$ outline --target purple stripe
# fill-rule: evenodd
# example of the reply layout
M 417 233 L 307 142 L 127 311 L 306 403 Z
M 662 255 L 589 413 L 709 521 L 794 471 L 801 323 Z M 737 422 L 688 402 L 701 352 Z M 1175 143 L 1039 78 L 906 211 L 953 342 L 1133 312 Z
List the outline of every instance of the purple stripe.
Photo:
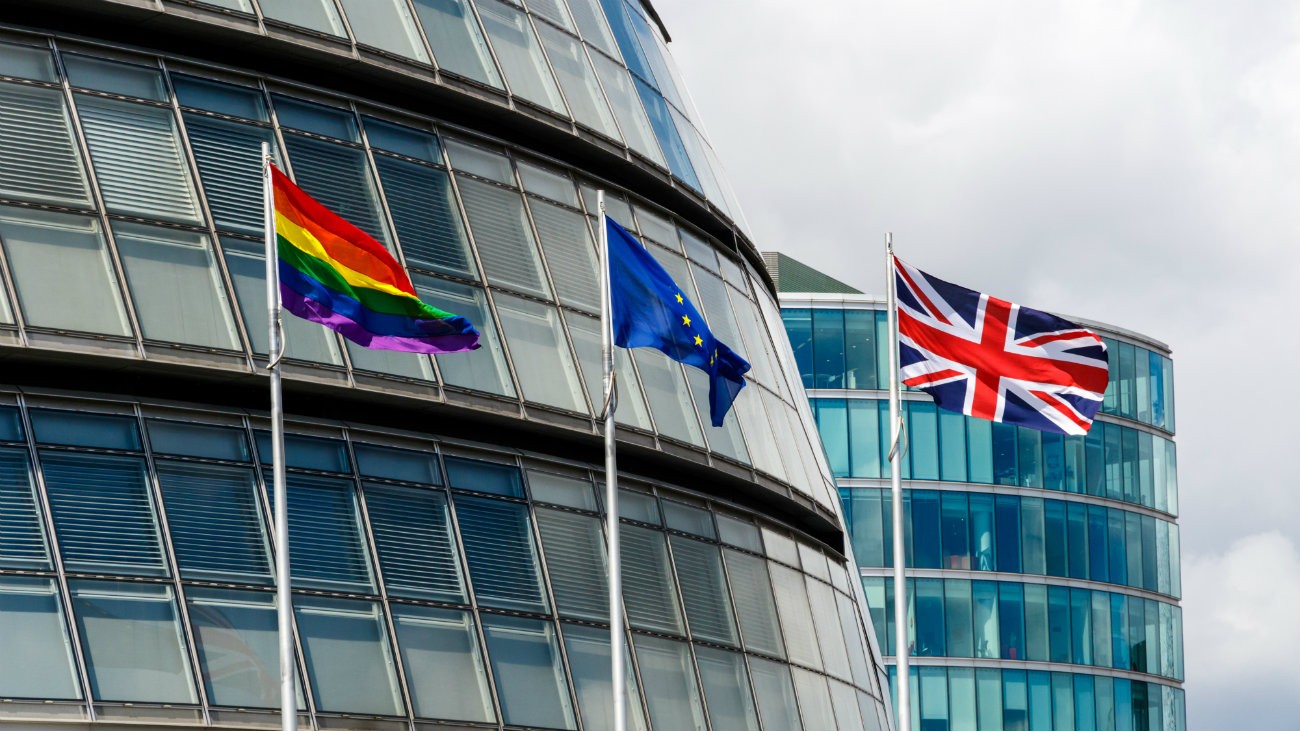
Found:
M 432 354 L 463 352 L 478 348 L 478 333 L 456 333 L 426 338 L 417 338 L 374 334 L 344 315 L 335 312 L 323 304 L 301 294 L 281 283 L 281 297 L 283 307 L 298 317 L 325 325 L 361 346 L 373 349 Z

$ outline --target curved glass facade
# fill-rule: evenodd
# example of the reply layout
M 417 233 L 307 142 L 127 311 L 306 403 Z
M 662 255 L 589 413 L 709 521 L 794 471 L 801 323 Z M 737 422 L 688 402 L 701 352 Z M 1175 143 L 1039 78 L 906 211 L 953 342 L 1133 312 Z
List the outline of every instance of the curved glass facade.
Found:
M 267 332 L 259 156 L 262 143 L 302 188 L 387 246 L 408 268 L 423 300 L 471 319 L 484 335 L 480 351 L 435 357 L 359 349 L 316 325 L 287 316 L 285 370 L 295 630 L 302 723 L 314 729 L 607 728 L 610 719 L 602 506 L 595 192 L 683 286 L 717 334 L 753 362 L 749 385 L 723 429 L 702 418 L 708 381 L 653 351 L 618 352 L 624 574 L 631 727 L 650 731 L 888 729 L 887 681 L 862 591 L 848 560 L 849 535 L 771 288 L 676 73 L 652 9 L 625 1 L 228 0 L 158 3 L 142 25 L 137 3 L 56 1 L 0 11 L 0 345 L 10 366 L 0 393 L 0 622 L 14 638 L 0 662 L 0 718 L 27 723 L 105 721 L 118 725 L 279 725 L 266 420 Z
M 903 392 L 907 450 L 902 459 L 904 536 L 914 729 L 1015 729 L 1095 731 L 1109 728 L 1183 730 L 1183 651 L 1172 362 L 1164 346 L 1131 333 L 1096 325 L 1103 332 L 1111 360 L 1111 376 L 1101 414 L 1087 437 L 1068 437 L 979 420 L 939 410 L 925 395 Z M 889 485 L 887 325 L 883 302 L 866 296 L 782 293 L 782 316 L 838 487 L 856 561 L 885 660 L 895 653 L 892 500 Z

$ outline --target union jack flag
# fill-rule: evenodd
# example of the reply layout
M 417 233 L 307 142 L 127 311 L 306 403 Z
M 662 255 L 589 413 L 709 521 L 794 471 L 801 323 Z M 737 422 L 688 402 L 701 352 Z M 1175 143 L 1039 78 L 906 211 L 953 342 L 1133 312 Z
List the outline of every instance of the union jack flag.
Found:
M 1056 316 L 940 280 L 894 258 L 902 383 L 929 393 L 940 408 L 984 419 L 1066 434 L 1086 434 L 1102 401 L 1108 381 L 1107 349 L 1098 334 Z

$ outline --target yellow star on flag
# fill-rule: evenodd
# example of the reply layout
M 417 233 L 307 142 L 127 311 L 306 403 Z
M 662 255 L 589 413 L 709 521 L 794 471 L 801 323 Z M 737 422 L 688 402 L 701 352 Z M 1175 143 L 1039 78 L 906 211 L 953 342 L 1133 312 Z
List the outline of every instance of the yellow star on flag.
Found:
M 688 315 L 682 315 L 683 325 L 688 327 L 691 325 L 691 321 Z
M 683 304 L 684 301 L 682 295 L 679 293 L 675 295 L 676 302 L 679 304 Z
M 698 335 L 694 336 L 694 341 L 697 347 L 703 347 L 703 342 L 702 337 Z

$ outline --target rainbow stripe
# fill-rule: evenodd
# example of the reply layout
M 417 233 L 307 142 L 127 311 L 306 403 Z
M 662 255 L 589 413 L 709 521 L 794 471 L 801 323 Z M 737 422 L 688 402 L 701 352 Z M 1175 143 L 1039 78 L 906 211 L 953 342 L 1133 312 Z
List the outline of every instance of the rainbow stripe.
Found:
M 466 318 L 431 307 L 419 299 L 405 270 L 384 246 L 316 201 L 271 165 L 281 298 L 283 307 L 299 317 L 325 325 L 366 348 L 425 353 L 461 352 L 478 348 L 479 334 Z

